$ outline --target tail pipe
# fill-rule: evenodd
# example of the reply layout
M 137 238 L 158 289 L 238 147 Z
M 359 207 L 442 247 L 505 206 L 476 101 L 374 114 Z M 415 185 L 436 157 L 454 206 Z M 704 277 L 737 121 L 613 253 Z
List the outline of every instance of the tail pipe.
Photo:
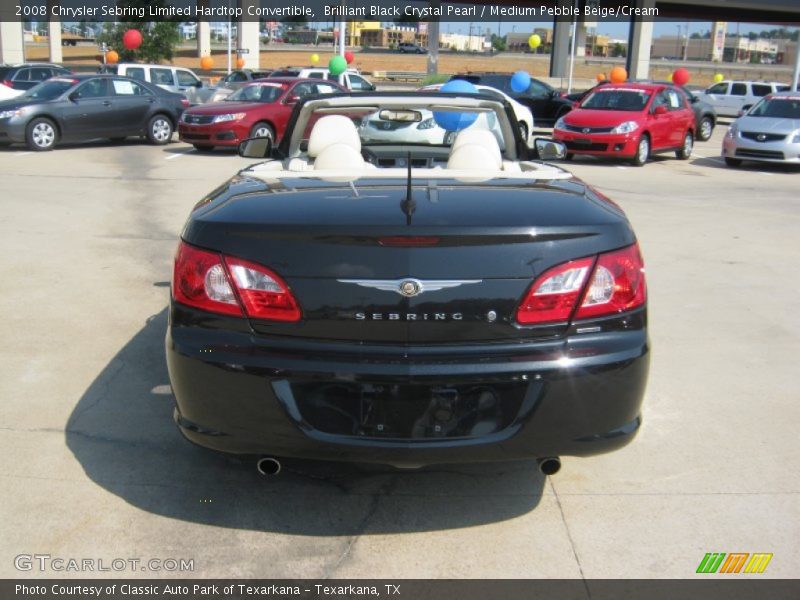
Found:
M 282 467 L 281 463 L 277 458 L 271 457 L 262 457 L 257 461 L 256 466 L 258 472 L 263 476 L 277 476 L 281 471 Z
M 559 457 L 546 457 L 538 459 L 538 465 L 541 473 L 546 476 L 553 475 L 559 471 L 561 467 L 561 462 Z

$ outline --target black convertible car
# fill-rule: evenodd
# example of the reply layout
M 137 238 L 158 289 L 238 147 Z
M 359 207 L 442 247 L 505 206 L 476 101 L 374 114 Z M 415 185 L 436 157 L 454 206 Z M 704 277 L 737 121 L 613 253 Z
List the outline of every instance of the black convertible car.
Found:
M 99 138 L 110 138 L 118 141 L 130 136 L 145 136 L 152 144 L 165 144 L 169 142 L 182 112 L 189 104 L 185 97 L 142 81 L 120 76 L 101 74 L 73 75 L 52 78 L 35 86 L 22 95 L 0 103 L 0 144 L 25 143 L 30 150 L 41 151 L 52 150 L 58 143 L 81 141 Z
M 564 147 L 541 138 L 530 151 L 519 135 L 510 105 L 491 96 L 430 93 L 367 94 L 314 97 L 298 104 L 279 148 L 263 138 L 243 142 L 242 155 L 267 159 L 241 171 L 198 203 L 184 227 L 175 260 L 166 348 L 178 427 L 190 441 L 220 451 L 263 456 L 258 462 L 261 473 L 279 472 L 281 456 L 390 464 L 407 468 L 439 463 L 537 458 L 544 474 L 557 472 L 561 455 L 593 455 L 628 444 L 638 430 L 649 362 L 644 269 L 635 234 L 620 207 L 566 171 L 528 155 L 534 151 L 544 158 L 563 156 Z M 366 121 L 461 128 L 451 145 L 382 143 L 375 133 L 363 144 L 355 124 Z

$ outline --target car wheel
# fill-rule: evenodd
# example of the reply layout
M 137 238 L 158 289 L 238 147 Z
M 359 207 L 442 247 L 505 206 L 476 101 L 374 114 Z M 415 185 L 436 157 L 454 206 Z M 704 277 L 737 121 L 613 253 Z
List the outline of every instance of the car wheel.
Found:
M 526 123 L 520 122 L 519 126 L 520 130 L 521 136 L 527 146 L 529 134 L 528 127 Z
M 687 131 L 684 137 L 683 145 L 680 149 L 676 151 L 676 157 L 681 160 L 688 160 L 691 156 L 693 148 L 694 139 L 691 131 Z
M 713 133 L 714 125 L 713 120 L 709 117 L 704 117 L 701 121 L 698 127 L 698 139 L 701 141 L 706 141 L 710 139 Z
M 632 161 L 635 166 L 643 166 L 648 160 L 650 153 L 650 139 L 647 134 L 643 134 L 640 139 L 638 144 L 636 153 Z
M 147 137 L 151 144 L 162 145 L 166 144 L 171 140 L 173 132 L 173 127 L 169 118 L 164 115 L 159 114 L 152 117 L 147 126 Z
M 725 160 L 725 164 L 730 167 L 737 167 L 741 166 L 743 160 L 739 159 L 727 157 L 726 157 L 723 159 Z
M 193 145 L 196 151 L 201 152 L 208 152 L 212 151 L 214 147 L 213 146 L 205 145 L 200 145 L 194 144 L 196 145 Z
M 275 134 L 273 128 L 267 123 L 263 122 L 259 122 L 252 127 L 250 131 L 249 137 L 268 137 L 274 144 Z
M 38 118 L 31 121 L 26 129 L 26 142 L 29 149 L 35 151 L 48 151 L 54 148 L 57 138 L 57 132 L 55 124 L 50 120 L 46 118 Z

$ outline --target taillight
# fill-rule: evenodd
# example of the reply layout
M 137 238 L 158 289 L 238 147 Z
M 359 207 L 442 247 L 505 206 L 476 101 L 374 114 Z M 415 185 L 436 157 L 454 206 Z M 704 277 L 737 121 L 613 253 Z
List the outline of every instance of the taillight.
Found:
M 190 103 L 188 99 L 184 97 L 185 98 L 181 98 L 180 101 L 183 107 L 188 108 L 190 105 Z
M 614 314 L 630 310 L 644 304 L 646 300 L 646 286 L 644 265 L 637 243 L 624 249 L 600 255 L 582 302 L 573 319 L 583 319 Z
M 285 283 L 267 268 L 241 259 L 226 257 L 181 242 L 176 255 L 173 280 L 173 294 L 176 301 L 199 309 L 215 313 L 269 320 L 286 321 L 298 321 L 301 315 L 299 307 Z
M 8 87 L 13 87 L 13 82 L 10 80 L 4 80 L 3 79 L 2 84 Z
M 621 250 L 600 254 L 597 258 L 589 257 L 568 262 L 550 269 L 538 277 L 517 309 L 516 322 L 525 325 L 564 322 L 573 319 L 583 319 L 611 315 L 641 306 L 646 301 L 646 288 L 643 263 L 637 243 Z
M 288 287 L 279 276 L 262 266 L 237 258 L 225 257 L 225 261 L 230 272 L 246 313 L 250 318 L 292 322 L 300 320 L 301 314 L 299 307 Z
M 542 274 L 534 283 L 517 310 L 517 322 L 521 324 L 537 324 L 549 322 L 567 321 L 572 313 L 594 261 L 594 258 L 585 258 L 569 262 L 550 269 Z

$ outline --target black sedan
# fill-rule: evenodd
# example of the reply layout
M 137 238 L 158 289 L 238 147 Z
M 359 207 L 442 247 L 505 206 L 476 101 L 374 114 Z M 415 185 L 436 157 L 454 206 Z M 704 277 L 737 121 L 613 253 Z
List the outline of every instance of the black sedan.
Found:
M 0 82 L 8 87 L 19 90 L 27 90 L 52 77 L 59 76 L 69 76 L 73 73 L 70 70 L 59 65 L 47 63 L 25 63 L 17 65 L 0 65 Z
M 512 74 L 498 73 L 471 73 L 453 75 L 451 79 L 462 79 L 474 84 L 478 84 L 493 87 L 502 91 L 530 109 L 537 126 L 551 126 L 560 118 L 566 114 L 573 108 L 574 104 L 546 82 L 532 78 L 528 89 L 520 93 L 511 89 L 511 82 Z
M 179 429 L 191 442 L 224 452 L 261 455 L 259 471 L 276 474 L 282 457 L 374 462 L 413 467 L 427 464 L 536 458 L 545 474 L 557 472 L 561 455 L 588 455 L 610 451 L 631 441 L 638 429 L 649 360 L 644 269 L 635 234 L 621 208 L 564 170 L 532 159 L 564 156 L 564 146 L 539 138 L 532 149 L 522 140 L 509 104 L 493 96 L 416 92 L 315 96 L 298 102 L 279 147 L 270 151 L 270 138 L 252 138 L 240 146 L 242 156 L 262 159 L 210 193 L 195 206 L 184 228 L 175 258 L 166 352 Z M 364 139 L 354 121 L 387 121 L 387 141 L 397 126 L 455 127 L 453 146 L 441 144 L 446 129 L 427 140 L 388 143 L 375 132 Z
M 717 122 L 717 114 L 713 106 L 696 95 L 690 90 L 683 86 L 678 86 L 669 82 L 643 79 L 641 80 L 632 80 L 631 83 L 656 83 L 670 85 L 681 93 L 686 96 L 687 100 L 695 115 L 695 128 L 697 140 L 706 141 L 710 139 Z M 580 103 L 590 92 L 599 87 L 612 83 L 608 80 L 599 82 L 593 87 L 583 91 L 571 93 L 565 97 L 576 103 Z
M 25 143 L 29 149 L 36 151 L 52 150 L 57 143 L 102 138 L 121 140 L 129 136 L 145 136 L 152 144 L 166 144 L 171 140 L 174 129 L 184 109 L 188 107 L 188 101 L 181 95 L 169 92 L 145 82 L 120 76 L 92 74 L 53 78 L 32 88 L 22 95 L 0 103 L 0 144 Z

